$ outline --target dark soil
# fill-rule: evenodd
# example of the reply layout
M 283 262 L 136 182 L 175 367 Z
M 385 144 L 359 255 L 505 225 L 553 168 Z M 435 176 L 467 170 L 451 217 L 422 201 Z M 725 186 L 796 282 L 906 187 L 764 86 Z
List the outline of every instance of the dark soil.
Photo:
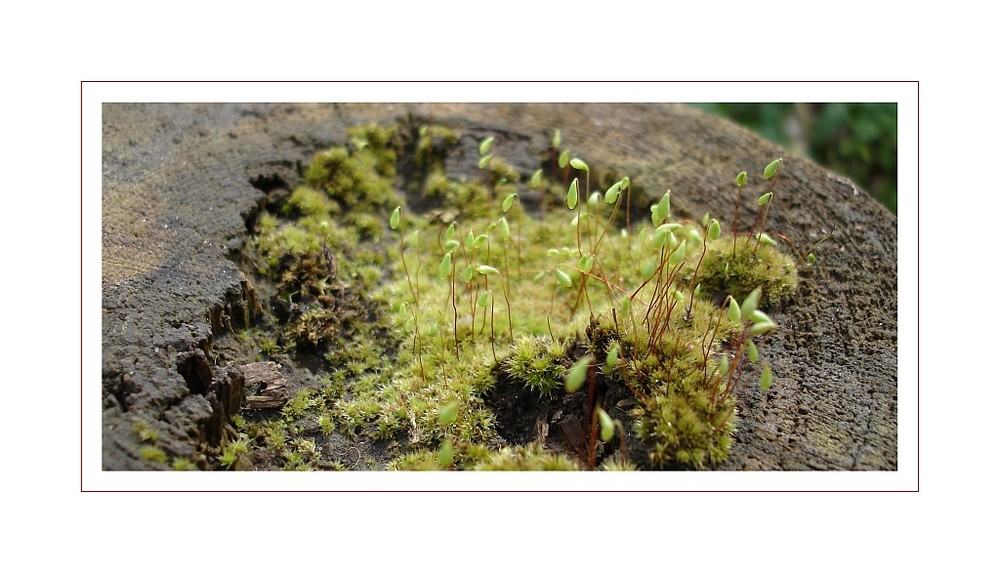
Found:
M 135 426 L 140 421 L 157 431 L 156 445 L 170 458 L 185 457 L 212 468 L 213 449 L 231 429 L 228 422 L 245 404 L 243 370 L 253 343 L 237 336 L 250 326 L 265 327 L 275 313 L 266 285 L 256 284 L 242 269 L 244 243 L 260 209 L 299 180 L 300 167 L 318 150 L 345 142 L 347 126 L 372 122 L 389 123 L 414 115 L 460 131 L 469 154 L 449 157 L 449 172 L 475 171 L 475 141 L 492 134 L 506 161 L 530 174 L 554 129 L 562 129 L 563 141 L 600 173 L 626 175 L 651 198 L 670 187 L 678 216 L 699 219 L 707 210 L 727 225 L 732 222 L 734 174 L 759 167 L 786 152 L 730 122 L 678 105 L 636 104 L 470 105 L 107 104 L 104 109 L 102 221 L 103 405 L 102 467 L 107 470 L 164 469 L 167 465 L 143 457 Z M 856 185 L 805 160 L 785 160 L 770 225 L 802 249 L 832 231 L 832 237 L 817 249 L 818 265 L 801 270 L 799 291 L 783 308 L 771 314 L 782 327 L 767 345 L 776 380 L 767 394 L 752 386 L 741 395 L 736 436 L 725 470 L 895 470 L 897 462 L 897 325 L 896 218 Z M 499 433 L 512 445 L 544 439 L 553 450 L 574 453 L 579 446 L 579 395 L 526 404 L 500 380 L 489 398 L 498 414 Z M 390 458 L 383 447 L 333 433 L 320 444 L 324 458 L 349 469 L 378 469 Z M 315 385 L 323 364 L 308 359 L 281 363 L 290 391 Z M 249 466 L 267 470 L 278 466 L 265 458 Z

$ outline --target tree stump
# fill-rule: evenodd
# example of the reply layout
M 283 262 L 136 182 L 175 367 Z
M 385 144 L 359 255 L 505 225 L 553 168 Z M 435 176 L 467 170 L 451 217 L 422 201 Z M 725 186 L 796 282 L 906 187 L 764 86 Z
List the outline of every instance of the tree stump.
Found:
M 210 389 L 212 380 L 237 380 L 243 374 L 224 367 L 212 353 L 212 340 L 227 329 L 246 326 L 260 313 L 260 303 L 233 261 L 248 234 L 246 226 L 272 182 L 297 180 L 297 166 L 307 163 L 317 150 L 346 142 L 346 126 L 371 122 L 390 123 L 409 114 L 457 129 L 468 136 L 503 138 L 505 160 L 530 172 L 558 127 L 564 143 L 598 172 L 626 175 L 652 198 L 671 188 L 674 212 L 698 220 L 708 211 L 728 228 L 732 224 L 736 173 L 758 170 L 776 157 L 786 156 L 768 225 L 802 249 L 833 233 L 817 250 L 818 264 L 801 270 L 799 290 L 792 300 L 771 314 L 781 327 L 767 345 L 776 380 L 767 394 L 752 386 L 740 399 L 738 428 L 725 470 L 896 470 L 897 466 L 897 240 L 895 217 L 850 181 L 806 160 L 789 158 L 783 149 L 728 121 L 678 104 L 315 104 L 106 104 L 103 111 L 102 269 L 103 419 L 102 468 L 112 470 L 164 468 L 163 464 L 139 455 L 143 442 L 133 429 L 139 420 L 158 430 L 156 445 L 172 456 L 196 458 L 204 442 L 218 439 L 218 408 L 230 409 Z M 209 361 L 191 362 L 196 349 Z

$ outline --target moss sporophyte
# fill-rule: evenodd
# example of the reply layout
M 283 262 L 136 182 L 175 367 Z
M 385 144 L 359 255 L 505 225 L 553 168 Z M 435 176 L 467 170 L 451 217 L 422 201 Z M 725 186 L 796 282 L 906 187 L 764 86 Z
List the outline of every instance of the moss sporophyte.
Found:
M 351 462 L 331 455 L 321 444 L 331 435 L 385 445 L 392 457 L 387 469 L 607 469 L 712 468 L 725 461 L 733 436 L 736 397 L 755 376 L 764 392 L 778 379 L 764 360 L 768 337 L 779 327 L 763 310 L 786 300 L 796 288 L 796 261 L 781 252 L 765 228 L 768 211 L 781 198 L 775 189 L 782 161 L 771 162 L 762 173 L 768 184 L 750 228 L 726 235 L 722 223 L 707 215 L 700 223 L 672 218 L 669 189 L 649 203 L 649 219 L 632 216 L 640 200 L 629 177 L 614 180 L 606 189 L 593 189 L 593 167 L 563 149 L 558 130 L 532 173 L 520 174 L 499 158 L 505 143 L 496 135 L 476 140 L 479 176 L 464 178 L 447 173 L 445 159 L 471 140 L 440 125 L 358 126 L 347 133 L 348 144 L 318 153 L 284 203 L 261 216 L 247 256 L 273 286 L 276 336 L 267 353 L 291 361 L 321 356 L 320 384 L 298 392 L 278 412 L 243 424 L 240 437 L 217 458 L 220 466 L 233 468 L 245 449 L 283 469 L 346 469 Z M 739 222 L 740 196 L 755 183 L 744 171 L 735 178 L 733 223 Z M 530 208 L 520 198 L 531 195 Z

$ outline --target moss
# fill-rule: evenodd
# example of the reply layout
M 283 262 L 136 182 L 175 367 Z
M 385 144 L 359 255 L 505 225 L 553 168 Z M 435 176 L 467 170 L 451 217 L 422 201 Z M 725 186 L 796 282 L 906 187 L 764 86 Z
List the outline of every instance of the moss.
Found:
M 283 406 L 282 411 L 283 415 L 286 419 L 293 420 L 304 417 L 317 403 L 316 391 L 312 389 L 305 389 L 298 392 Z
M 283 214 L 288 215 L 299 214 L 309 216 L 329 217 L 332 215 L 341 212 L 338 204 L 332 201 L 327 194 L 307 186 L 300 186 L 293 191 L 288 200 L 282 208 Z
M 463 443 L 460 447 L 457 455 L 459 460 L 457 468 L 478 471 L 573 471 L 581 469 L 578 462 L 562 454 L 556 454 L 536 444 L 495 449 L 475 444 Z M 388 469 L 396 471 L 435 471 L 444 469 L 441 462 L 440 452 L 427 450 L 403 455 L 389 463 Z
M 413 162 L 425 172 L 442 171 L 447 152 L 458 142 L 460 135 L 455 131 L 444 126 L 434 124 L 426 125 L 419 127 L 413 151 Z
M 197 466 L 193 462 L 186 458 L 175 458 L 171 465 L 172 470 L 177 471 L 193 471 L 197 470 Z
M 720 463 L 729 451 L 734 415 L 733 377 L 720 374 L 719 357 L 732 355 L 736 372 L 747 346 L 749 323 L 731 321 L 711 300 L 730 292 L 739 299 L 762 285 L 765 305 L 786 300 L 795 287 L 795 265 L 775 248 L 762 245 L 753 257 L 742 239 L 733 258 L 731 238 L 711 241 L 701 261 L 705 225 L 672 222 L 669 234 L 633 219 L 633 233 L 622 229 L 622 213 L 607 223 L 613 207 L 600 199 L 584 201 L 572 212 L 565 209 L 565 185 L 544 180 L 540 185 L 552 199 L 543 218 L 518 206 L 503 212 L 500 205 L 522 175 L 500 158 L 492 157 L 481 181 L 457 181 L 444 174 L 444 162 L 458 134 L 435 126 L 406 130 L 361 125 L 348 131 L 348 145 L 320 152 L 305 172 L 305 184 L 293 191 L 276 215 L 262 214 L 248 258 L 276 284 L 272 306 L 280 333 L 259 351 L 270 356 L 280 348 L 318 374 L 319 381 L 292 396 L 281 411 L 240 428 L 243 444 L 274 467 L 291 470 L 344 468 L 318 445 L 335 433 L 381 445 L 395 456 L 389 469 L 569 470 L 592 466 L 536 444 L 516 445 L 501 437 L 491 392 L 500 380 L 524 398 L 509 402 L 526 406 L 544 418 L 550 409 L 574 409 L 574 416 L 588 420 L 583 397 L 566 395 L 563 386 L 568 368 L 580 357 L 591 353 L 599 363 L 588 389 L 603 403 L 629 402 L 638 406 L 614 414 L 643 440 L 641 467 L 705 469 Z M 635 469 L 637 463 L 622 459 L 613 440 L 601 446 L 602 469 Z M 388 229 L 389 212 L 413 198 L 429 216 L 403 209 L 398 228 Z M 218 460 L 223 467 L 236 467 L 249 456 L 226 449 Z M 394 189 L 397 163 L 410 195 L 400 197 Z M 453 223 L 455 243 L 446 241 Z
M 263 258 L 265 265 L 266 272 L 261 274 L 269 275 L 278 269 L 281 262 L 286 256 L 299 257 L 306 254 L 318 254 L 322 249 L 322 238 L 310 232 L 301 226 L 295 224 L 282 226 L 267 234 L 258 235 L 253 243 L 253 247 Z
M 653 395 L 642 405 L 635 427 L 638 436 L 652 444 L 648 455 L 652 466 L 658 468 L 680 467 L 698 469 L 704 469 L 725 460 L 731 445 L 732 422 L 734 410 L 732 400 L 719 404 L 712 404 L 708 388 L 686 392 L 669 392 Z
M 442 469 L 439 460 L 439 454 L 435 452 L 424 450 L 403 455 L 398 457 L 390 462 L 387 466 L 388 471 L 436 471 Z
M 278 451 L 282 451 L 287 440 L 287 436 L 285 424 L 281 421 L 273 421 L 262 428 L 261 434 L 266 440 L 267 445 L 273 450 Z
M 218 459 L 218 463 L 227 469 L 248 469 L 250 465 L 247 455 L 249 451 L 249 447 L 246 441 L 242 440 L 227 443 Z
M 777 305 L 785 301 L 795 292 L 797 285 L 797 270 L 793 259 L 779 251 L 774 247 L 762 244 L 754 250 L 756 240 L 738 240 L 734 257 L 732 237 L 728 237 L 711 242 L 697 279 L 702 286 L 702 293 L 715 294 L 720 300 L 728 294 L 741 301 L 757 287 L 762 287 L 761 307 L 769 307 Z
M 354 432 L 362 432 L 376 440 L 404 438 L 409 447 L 434 447 L 446 433 L 438 422 L 441 409 L 450 402 L 458 404 L 456 421 L 447 431 L 460 439 L 468 441 L 488 440 L 495 436 L 493 428 L 494 418 L 490 411 L 482 407 L 474 373 L 460 373 L 458 364 L 452 364 L 451 369 L 443 368 L 439 372 L 446 373 L 435 379 L 426 379 L 412 374 L 394 379 L 379 378 L 377 384 L 365 389 L 363 385 L 354 387 L 354 397 L 333 403 L 332 409 L 344 426 Z
M 432 207 L 451 213 L 466 220 L 481 220 L 490 213 L 489 199 L 491 194 L 489 189 L 480 182 L 457 181 L 449 178 L 441 170 L 433 170 L 427 175 L 424 186 L 424 197 Z
M 478 453 L 468 469 L 479 471 L 573 471 L 581 469 L 578 462 L 562 454 L 556 454 L 549 451 L 536 444 L 530 444 L 525 446 L 509 447 L 488 454 Z
M 628 462 L 623 462 L 616 460 L 608 460 L 600 466 L 602 471 L 637 471 L 638 467 L 634 463 Z
M 351 212 L 358 209 L 386 208 L 397 200 L 391 185 L 396 174 L 395 167 L 396 153 L 391 141 L 395 129 L 376 126 L 363 126 L 348 129 L 351 147 L 335 147 L 317 154 L 305 172 L 306 185 L 314 189 L 325 191 L 344 211 Z
M 287 471 L 310 471 L 316 469 L 315 465 L 320 461 L 322 453 L 314 440 L 306 438 L 299 438 L 292 441 L 291 446 L 293 450 L 284 452 L 285 461 L 285 465 L 283 469 Z
M 396 173 L 397 149 L 399 144 L 397 137 L 397 127 L 377 124 L 366 124 L 348 128 L 347 134 L 350 141 L 353 153 L 359 155 L 367 153 L 373 160 L 373 167 L 378 175 L 387 178 L 393 178 Z
M 147 421 L 141 419 L 135 421 L 131 427 L 132 433 L 136 435 L 141 442 L 150 442 L 154 443 L 158 440 L 159 436 L 158 430 L 151 426 Z
M 498 184 L 502 182 L 514 183 L 520 180 L 520 174 L 508 163 L 501 158 L 495 156 L 490 159 L 488 169 L 491 175 L 490 180 Z
M 510 355 L 501 362 L 501 369 L 509 376 L 523 382 L 526 387 L 542 396 L 550 396 L 557 390 L 561 388 L 568 369 L 565 344 L 561 342 L 548 340 L 538 336 L 521 336 L 515 340 Z
M 270 339 L 269 338 L 260 341 L 260 350 L 261 354 L 265 357 L 272 357 L 280 352 L 280 346 L 276 340 Z
M 168 463 L 168 456 L 161 448 L 153 446 L 144 446 L 139 449 L 139 456 L 145 460 L 146 460 L 162 464 Z
M 358 212 L 352 214 L 349 218 L 350 223 L 356 232 L 358 241 L 375 241 L 382 237 L 385 227 L 384 217 L 365 212 Z
M 340 331 L 339 313 L 333 309 L 319 307 L 309 309 L 294 319 L 288 330 L 292 341 L 298 346 L 313 347 L 318 346 L 322 343 L 336 339 Z
M 331 464 L 333 467 L 328 467 L 323 463 L 321 451 L 313 440 L 301 438 L 290 441 L 288 447 L 281 452 L 281 469 L 285 471 L 312 471 L 320 469 L 338 469 L 338 464 Z

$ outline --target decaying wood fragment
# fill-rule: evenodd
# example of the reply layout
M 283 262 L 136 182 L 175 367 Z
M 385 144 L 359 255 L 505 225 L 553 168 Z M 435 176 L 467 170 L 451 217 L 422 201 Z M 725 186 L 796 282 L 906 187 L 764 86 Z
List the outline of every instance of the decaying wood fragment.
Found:
M 245 364 L 241 368 L 246 379 L 246 407 L 250 409 L 261 409 L 280 408 L 288 399 L 287 382 L 280 369 L 280 365 L 272 361 Z

